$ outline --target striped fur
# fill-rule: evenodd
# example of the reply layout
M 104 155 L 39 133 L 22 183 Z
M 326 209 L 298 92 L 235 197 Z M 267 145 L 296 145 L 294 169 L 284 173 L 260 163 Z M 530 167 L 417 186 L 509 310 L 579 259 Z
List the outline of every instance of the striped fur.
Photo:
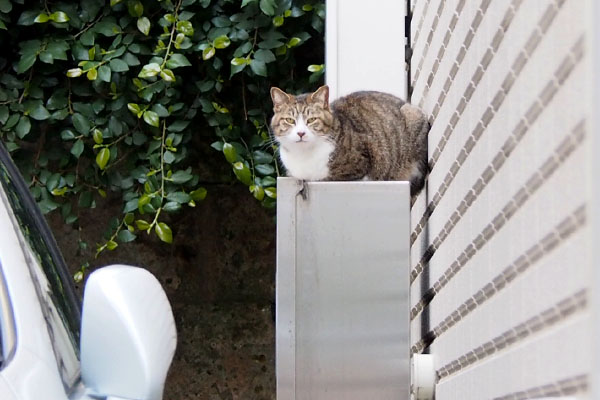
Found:
M 296 96 L 289 95 L 277 88 L 270 89 L 275 111 L 270 125 L 275 138 L 280 146 L 280 157 L 290 176 L 300 179 L 341 181 L 348 180 L 410 180 L 413 198 L 422 189 L 427 169 L 427 135 L 429 128 L 426 116 L 417 108 L 392 95 L 379 92 L 356 92 L 335 101 L 329 105 L 328 97 L 329 91 L 328 86 L 323 86 L 313 93 Z

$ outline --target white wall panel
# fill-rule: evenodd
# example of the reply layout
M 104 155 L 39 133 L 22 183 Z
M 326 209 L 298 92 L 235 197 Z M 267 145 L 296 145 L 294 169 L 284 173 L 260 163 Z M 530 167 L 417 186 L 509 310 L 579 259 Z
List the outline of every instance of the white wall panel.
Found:
M 591 302 L 593 265 L 590 248 L 594 236 L 588 220 L 596 215 L 591 202 L 592 167 L 600 170 L 592 161 L 592 108 L 586 105 L 592 98 L 594 66 L 591 52 L 593 24 L 589 17 L 594 0 L 479 0 L 469 1 L 413 0 L 411 30 L 411 103 L 421 106 L 430 117 L 429 154 L 430 171 L 427 186 L 412 209 L 411 234 L 411 341 L 413 353 L 432 352 L 438 377 L 436 399 L 518 399 L 564 395 L 589 396 L 592 363 L 592 317 Z

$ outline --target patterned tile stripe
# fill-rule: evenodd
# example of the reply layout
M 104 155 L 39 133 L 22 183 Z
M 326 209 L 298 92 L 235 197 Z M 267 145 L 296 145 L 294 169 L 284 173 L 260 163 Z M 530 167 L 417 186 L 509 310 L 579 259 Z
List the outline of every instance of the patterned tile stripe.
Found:
M 426 40 L 425 46 L 421 54 L 421 58 L 418 66 L 415 72 L 413 82 L 416 82 L 422 69 L 423 64 L 428 52 L 434 33 L 436 32 L 437 26 L 441 17 L 445 3 L 444 1 L 440 1 L 436 14 L 432 23 L 430 31 Z M 464 5 L 464 0 L 459 0 L 459 6 L 460 4 Z
M 420 20 L 419 21 L 417 28 L 415 32 L 414 39 L 413 43 L 416 43 L 421 33 L 424 21 L 427 14 L 428 8 L 431 2 L 431 0 L 427 0 L 423 8 Z M 443 0 L 439 0 L 442 1 L 443 3 Z
M 530 177 L 504 206 L 500 212 L 471 242 L 455 260 L 441 277 L 423 295 L 422 299 L 412 308 L 410 316 L 412 321 L 431 301 L 452 278 L 469 262 L 476 252 L 485 246 L 494 236 L 516 213 L 521 206 L 543 185 L 574 151 L 581 145 L 585 138 L 585 119 L 577 124 L 573 130 L 558 146 L 553 153 Z M 413 271 L 418 275 L 421 271 Z
M 542 38 L 543 32 L 548 29 L 557 12 L 554 8 L 548 8 L 554 10 L 553 18 L 535 29 L 528 42 L 532 42 L 536 45 L 524 49 L 520 52 L 491 103 L 486 109 L 465 143 L 461 152 L 430 202 L 411 235 L 411 245 L 414 243 L 447 190 L 473 148 L 493 118 L 511 89 L 516 79 L 537 47 Z M 443 136 L 440 140 L 430 163 L 430 170 L 432 170 L 447 142 L 473 93 L 483 74 L 484 70 L 481 65 L 477 71 L 481 71 L 476 82 L 472 81 L 467 90 L 468 92 L 458 105 L 456 111 L 450 121 Z M 576 45 L 578 53 L 583 51 L 583 38 Z M 562 5 L 562 0 L 558 0 Z M 566 57 L 570 58 L 571 54 Z
M 508 287 L 508 285 L 525 272 L 533 265 L 538 262 L 586 224 L 586 210 L 584 204 L 559 223 L 554 229 L 512 262 L 488 283 L 467 300 L 457 309 L 446 317 L 438 326 L 424 335 L 422 339 L 413 345 L 411 349 L 411 354 L 419 353 L 431 344 L 445 332 L 455 325 L 500 291 Z
M 477 12 L 472 21 L 461 48 L 447 77 L 435 108 L 432 114 L 432 120 L 434 120 L 446 96 L 463 61 L 472 43 L 477 31 L 480 26 L 491 0 L 483 0 Z M 463 9 L 462 2 L 459 3 L 460 11 L 458 7 L 447 31 L 442 45 L 439 51 L 431 73 L 428 77 L 419 103 L 419 107 L 423 108 L 425 99 L 426 99 L 434 76 L 441 62 L 451 35 L 455 29 L 458 18 Z M 512 16 L 516 13 L 516 9 L 521 4 L 522 0 L 513 0 L 505 16 L 509 22 L 512 21 Z M 413 81 L 412 86 L 416 85 L 416 75 Z
M 545 310 L 538 315 L 506 331 L 489 341 L 463 355 L 457 359 L 447 364 L 436 371 L 437 377 L 437 381 L 439 382 L 479 361 L 486 359 L 495 355 L 499 351 L 508 349 L 534 334 L 548 328 L 552 327 L 583 310 L 587 307 L 588 299 L 588 294 L 585 288 L 572 296 L 559 302 L 552 307 Z
M 571 52 L 563 61 L 555 73 L 553 80 L 549 81 L 518 123 L 511 134 L 505 142 L 470 190 L 468 190 L 461 202 L 452 214 L 442 230 L 427 248 L 423 254 L 421 259 L 411 272 L 411 284 L 416 279 L 426 266 L 436 251 L 466 212 L 504 164 L 513 151 L 543 110 L 549 103 L 568 77 L 577 64 L 583 57 L 583 38 L 579 38 Z M 469 137 L 449 173 L 461 166 L 483 132 L 483 130 Z M 427 221 L 419 222 L 411 236 L 411 246 L 415 242 L 418 235 L 424 228 Z M 447 175 L 440 188 L 447 188 L 455 177 Z M 424 215 L 428 215 L 429 205 Z M 434 198 L 438 195 L 439 191 Z
M 560 397 L 586 393 L 588 390 L 588 375 L 578 375 L 549 384 L 532 388 L 525 390 L 501 396 L 494 399 L 495 400 L 518 400 L 531 399 L 545 397 Z

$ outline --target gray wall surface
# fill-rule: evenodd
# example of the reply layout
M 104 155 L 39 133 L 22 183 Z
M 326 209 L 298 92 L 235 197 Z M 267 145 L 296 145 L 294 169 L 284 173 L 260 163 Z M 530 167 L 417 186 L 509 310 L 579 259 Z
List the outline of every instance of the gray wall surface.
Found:
M 592 274 L 591 184 L 593 180 L 591 151 L 592 41 L 591 0 L 503 0 L 412 0 L 412 5 L 410 81 L 412 88 L 411 103 L 421 106 L 430 117 L 429 162 L 431 169 L 426 188 L 412 209 L 411 238 L 411 353 L 433 353 L 437 377 L 436 399 L 519 399 L 570 394 L 583 398 L 589 395 L 593 356 Z

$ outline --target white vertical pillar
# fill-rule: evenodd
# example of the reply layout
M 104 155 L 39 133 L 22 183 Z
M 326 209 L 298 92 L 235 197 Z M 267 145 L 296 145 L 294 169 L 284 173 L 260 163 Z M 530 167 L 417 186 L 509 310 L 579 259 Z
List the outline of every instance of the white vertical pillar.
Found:
M 600 157 L 597 156 L 600 152 L 600 80 L 598 76 L 600 69 L 600 24 L 600 3 L 595 0 L 587 0 L 588 15 L 587 22 L 588 48 L 591 52 L 587 66 L 587 75 L 590 81 L 589 85 L 591 94 L 586 101 L 589 119 L 587 127 L 588 131 L 588 137 L 592 144 L 588 148 L 589 171 L 590 199 L 586 208 L 592 225 L 588 240 L 591 255 L 590 266 L 592 273 L 592 285 L 591 289 L 593 330 L 592 337 L 597 338 L 592 342 L 593 366 L 590 379 L 590 399 L 600 399 L 600 347 L 598 339 L 600 335 L 600 250 L 598 243 L 600 236 Z
M 363 90 L 375 90 L 390 93 L 405 99 L 407 95 L 407 74 L 405 66 L 405 26 L 406 2 L 399 0 L 378 0 L 374 2 L 365 2 L 361 0 L 327 0 L 326 43 L 326 82 L 330 87 L 331 100 L 354 91 Z

